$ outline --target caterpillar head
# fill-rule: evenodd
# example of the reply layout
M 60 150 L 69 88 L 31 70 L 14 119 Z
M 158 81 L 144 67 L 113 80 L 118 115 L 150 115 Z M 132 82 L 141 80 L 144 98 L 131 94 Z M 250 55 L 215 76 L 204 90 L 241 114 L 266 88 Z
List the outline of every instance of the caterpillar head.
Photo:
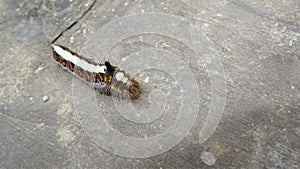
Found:
M 119 69 L 118 68 L 117 66 L 112 66 L 109 62 L 105 62 L 106 70 L 105 71 L 109 72 L 113 72 Z
M 118 70 L 114 72 L 111 88 L 113 93 L 117 93 L 123 96 L 123 97 L 126 96 L 130 97 L 133 100 L 138 99 L 141 93 L 141 84 L 136 79 L 125 73 L 125 71 L 119 70 Z

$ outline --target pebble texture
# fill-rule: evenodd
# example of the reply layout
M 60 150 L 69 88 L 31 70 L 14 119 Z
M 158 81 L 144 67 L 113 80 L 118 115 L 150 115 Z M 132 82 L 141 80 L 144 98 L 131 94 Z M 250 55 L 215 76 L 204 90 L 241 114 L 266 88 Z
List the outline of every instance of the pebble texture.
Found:
M 46 102 L 49 100 L 49 97 L 47 96 L 43 96 L 42 99 L 45 103 Z
M 205 151 L 201 153 L 201 158 L 204 163 L 209 166 L 211 166 L 215 164 L 216 160 L 216 159 L 212 153 L 211 152 L 207 152 Z

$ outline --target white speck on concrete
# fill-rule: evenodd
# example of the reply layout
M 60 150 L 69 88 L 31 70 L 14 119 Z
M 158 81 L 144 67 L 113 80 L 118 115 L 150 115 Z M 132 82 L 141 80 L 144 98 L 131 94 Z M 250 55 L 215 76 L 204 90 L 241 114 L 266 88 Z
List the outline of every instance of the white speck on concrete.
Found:
M 70 43 L 74 43 L 74 37 L 72 35 L 70 38 Z
M 129 56 L 127 56 L 121 59 L 122 61 L 126 61 L 127 60 Z
M 127 6 L 128 4 L 128 2 L 124 3 L 124 6 Z
M 216 15 L 219 17 L 223 17 L 223 15 L 219 13 Z
M 49 100 L 49 97 L 47 96 L 43 96 L 42 99 L 45 103 L 46 102 Z
M 86 34 L 86 29 L 83 29 L 82 32 L 85 37 Z
M 30 97 L 29 100 L 32 101 L 33 99 L 33 97 Z
M 146 77 L 144 81 L 146 84 L 149 83 L 149 77 Z
M 204 151 L 201 153 L 201 158 L 204 163 L 209 166 L 211 166 L 215 164 L 216 160 L 215 156 L 210 152 Z
M 293 40 L 290 40 L 289 42 L 289 46 L 292 47 L 293 45 Z

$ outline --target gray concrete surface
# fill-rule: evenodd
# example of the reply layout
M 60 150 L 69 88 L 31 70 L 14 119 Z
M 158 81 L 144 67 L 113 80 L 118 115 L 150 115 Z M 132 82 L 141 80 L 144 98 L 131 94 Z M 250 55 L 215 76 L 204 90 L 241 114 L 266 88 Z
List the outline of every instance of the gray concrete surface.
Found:
M 0 168 L 299 168 L 300 156 L 300 113 L 300 60 L 300 0 L 268 0 L 256 1 L 252 0 L 172 1 L 145 1 L 141 0 L 123 1 L 54 1 L 29 0 L 21 1 L 0 0 L 0 51 L 1 55 L 0 72 Z M 175 15 L 183 18 L 210 39 L 212 43 L 206 46 L 215 49 L 224 69 L 226 101 L 222 117 L 212 135 L 203 143 L 198 140 L 202 130 L 204 116 L 206 117 L 211 101 L 211 82 L 207 73 L 199 61 L 201 57 L 195 54 L 177 39 L 157 34 L 145 34 L 138 36 L 127 37 L 119 42 L 108 53 L 109 60 L 117 62 L 118 59 L 145 48 L 159 48 L 179 55 L 192 71 L 200 91 L 198 116 L 193 127 L 180 143 L 163 153 L 145 158 L 130 158 L 115 154 L 103 148 L 93 138 L 83 125 L 86 114 L 78 113 L 71 83 L 86 87 L 54 63 L 49 45 L 54 39 L 56 43 L 66 45 L 82 54 L 89 56 L 96 55 L 85 46 L 96 45 L 87 43 L 100 28 L 124 16 L 148 12 L 157 12 Z M 154 122 L 147 127 L 137 123 L 130 123 L 122 117 L 122 113 L 112 108 L 115 103 L 112 98 L 96 95 L 101 111 L 114 128 L 129 137 L 142 137 L 146 134 L 154 135 L 164 131 L 175 120 L 178 100 L 173 100 L 168 108 L 170 114 L 162 115 L 163 120 Z M 145 72 L 151 79 L 166 75 L 163 72 Z M 147 104 L 136 105 L 138 110 L 149 108 Z M 132 65 L 146 65 L 146 59 Z M 161 84 L 167 90 L 167 81 Z M 109 39 L 114 33 L 103 36 Z M 132 23 L 132 27 L 138 27 L 138 23 Z M 45 102 L 45 95 L 50 99 Z M 158 128 L 150 128 L 158 124 Z

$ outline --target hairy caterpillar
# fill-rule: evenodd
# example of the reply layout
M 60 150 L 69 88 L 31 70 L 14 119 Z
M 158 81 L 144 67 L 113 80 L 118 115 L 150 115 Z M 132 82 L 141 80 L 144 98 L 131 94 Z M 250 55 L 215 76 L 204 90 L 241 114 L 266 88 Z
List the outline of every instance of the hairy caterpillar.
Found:
M 90 85 L 91 85 L 97 89 L 102 93 L 106 95 L 115 95 L 123 97 L 128 97 L 133 100 L 139 98 L 141 91 L 141 84 L 133 77 L 132 77 L 124 71 L 119 69 L 117 66 L 113 66 L 108 62 L 103 63 L 105 64 L 95 62 L 94 60 L 81 56 L 64 46 L 58 45 L 51 45 L 53 52 L 53 57 L 57 63 L 58 63 L 65 69 L 74 74 Z

